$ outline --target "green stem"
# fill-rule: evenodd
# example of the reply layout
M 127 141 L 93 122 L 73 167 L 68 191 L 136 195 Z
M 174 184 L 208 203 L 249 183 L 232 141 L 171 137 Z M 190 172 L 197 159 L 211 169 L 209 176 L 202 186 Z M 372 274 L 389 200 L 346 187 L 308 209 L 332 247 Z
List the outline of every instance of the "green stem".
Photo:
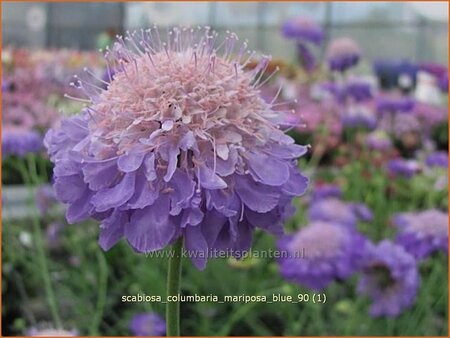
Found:
M 182 237 L 180 237 L 172 246 L 171 250 L 172 252 L 170 256 L 168 265 L 167 286 L 167 297 L 172 296 L 177 296 L 180 292 L 181 273 L 182 263 L 182 259 L 181 254 L 183 243 Z M 180 302 L 169 302 L 168 300 L 166 308 L 166 336 L 180 336 Z
M 54 322 L 58 328 L 62 328 L 62 324 L 57 307 L 56 298 L 52 286 L 47 259 L 44 247 L 40 225 L 38 218 L 33 208 L 33 214 L 31 218 L 32 221 L 37 251 L 37 259 L 41 269 L 45 292 L 46 292 L 47 300 Z M 21 174 L 26 185 L 28 186 L 29 192 L 28 200 L 29 206 L 34 206 L 34 192 L 32 187 L 40 183 L 36 172 L 35 161 L 29 157 L 28 162 L 29 166 L 28 170 L 23 162 L 19 160 L 17 162 L 17 167 Z M 31 167 L 34 166 L 34 169 Z

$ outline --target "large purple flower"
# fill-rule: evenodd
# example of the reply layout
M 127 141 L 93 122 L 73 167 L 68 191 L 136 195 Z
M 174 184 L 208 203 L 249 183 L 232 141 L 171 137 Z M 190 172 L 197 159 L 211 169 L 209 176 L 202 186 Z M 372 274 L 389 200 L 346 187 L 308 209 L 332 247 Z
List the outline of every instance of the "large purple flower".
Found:
M 327 198 L 313 201 L 309 209 L 309 213 L 308 214 L 310 221 L 323 221 L 332 222 L 346 226 L 350 228 L 354 228 L 359 220 L 367 222 L 371 221 L 373 217 L 372 213 L 366 205 L 361 203 L 348 203 L 336 198 Z
M 328 286 L 331 282 L 337 279 L 344 279 L 350 276 L 358 267 L 363 254 L 366 241 L 364 237 L 355 231 L 330 222 L 316 221 L 303 228 L 295 234 L 281 238 L 278 243 L 280 250 L 284 253 L 279 261 L 281 275 L 288 280 L 298 283 L 315 290 L 321 290 Z
M 268 65 L 269 58 L 264 57 L 252 71 L 245 71 L 245 43 L 233 58 L 237 36 L 231 32 L 222 46 L 223 55 L 219 56 L 214 46 L 216 34 L 207 28 L 197 30 L 175 28 L 169 32 L 167 42 L 161 42 L 157 28 L 126 36 L 130 49 L 121 38 L 106 54 L 107 61 L 118 71 L 106 91 L 81 79 L 75 84 L 89 94 L 88 105 L 81 113 L 62 122 L 61 128 L 50 130 L 46 136 L 45 143 L 55 165 L 54 178 L 57 197 L 68 205 L 67 218 L 71 224 L 92 217 L 101 222 L 99 244 L 107 251 L 124 236 L 138 253 L 160 250 L 183 235 L 186 250 L 197 252 L 192 259 L 197 268 L 204 268 L 211 249 L 247 250 L 251 244 L 253 230 L 258 227 L 272 233 L 281 233 L 283 221 L 292 213 L 291 199 L 304 193 L 308 179 L 298 172 L 296 159 L 306 153 L 308 147 L 297 145 L 277 127 L 284 120 L 260 97 L 258 83 Z
M 363 263 L 362 274 L 357 287 L 359 293 L 366 294 L 372 299 L 372 304 L 368 312 L 373 316 L 385 316 L 394 317 L 398 315 L 405 309 L 412 305 L 416 297 L 419 284 L 419 276 L 417 266 L 415 259 L 400 246 L 393 243 L 385 239 L 377 245 L 367 244 Z
M 394 216 L 393 222 L 399 230 L 396 241 L 406 249 L 411 254 L 415 257 L 421 259 L 425 258 L 432 253 L 440 250 L 448 252 L 448 213 L 433 209 L 419 212 L 401 213 Z
M 164 336 L 166 333 L 166 324 L 164 320 L 158 314 L 151 312 L 146 313 L 141 313 L 134 316 L 131 321 L 129 325 L 130 330 L 134 336 Z

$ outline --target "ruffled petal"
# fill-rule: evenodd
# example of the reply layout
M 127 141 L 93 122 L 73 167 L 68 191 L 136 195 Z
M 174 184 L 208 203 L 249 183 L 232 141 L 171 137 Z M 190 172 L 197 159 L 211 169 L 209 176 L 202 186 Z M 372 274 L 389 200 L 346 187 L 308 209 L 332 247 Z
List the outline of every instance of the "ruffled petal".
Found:
M 121 205 L 126 203 L 133 195 L 135 191 L 135 172 L 125 174 L 120 182 L 115 186 L 109 189 L 102 190 L 96 193 L 92 198 L 92 204 L 96 207 L 96 211 L 105 211 L 111 208 L 117 207 Z

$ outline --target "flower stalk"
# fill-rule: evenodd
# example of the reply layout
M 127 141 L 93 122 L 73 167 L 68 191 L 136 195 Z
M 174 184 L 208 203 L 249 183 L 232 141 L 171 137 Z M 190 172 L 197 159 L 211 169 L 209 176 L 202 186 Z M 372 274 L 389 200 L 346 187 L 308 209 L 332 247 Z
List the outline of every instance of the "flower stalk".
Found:
M 171 247 L 172 254 L 170 256 L 168 265 L 167 286 L 167 299 L 170 296 L 177 296 L 180 292 L 182 261 L 181 252 L 183 244 L 183 239 L 181 236 Z M 166 313 L 166 336 L 180 336 L 180 301 L 174 302 L 167 302 Z

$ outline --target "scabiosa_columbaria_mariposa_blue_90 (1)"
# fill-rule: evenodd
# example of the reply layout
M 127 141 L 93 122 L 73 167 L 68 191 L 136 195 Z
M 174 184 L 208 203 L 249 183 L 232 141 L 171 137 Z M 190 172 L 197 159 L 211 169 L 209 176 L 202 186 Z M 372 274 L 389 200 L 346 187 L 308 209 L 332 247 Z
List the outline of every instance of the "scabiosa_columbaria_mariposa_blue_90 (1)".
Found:
M 448 252 L 448 213 L 435 209 L 431 209 L 419 212 L 407 212 L 394 215 L 393 220 L 394 225 L 400 230 L 397 235 L 396 242 L 401 245 L 411 254 L 418 259 L 424 259 L 432 253 L 438 251 Z
M 359 293 L 368 295 L 373 302 L 368 312 L 373 316 L 383 316 L 394 317 L 398 315 L 405 309 L 411 306 L 416 298 L 420 280 L 416 261 L 413 256 L 406 252 L 403 247 L 387 240 L 385 240 L 376 245 L 369 243 L 367 244 L 362 266 L 362 273 L 357 288 Z
M 297 158 L 307 153 L 307 146 L 296 145 L 279 127 L 285 118 L 271 108 L 273 103 L 266 103 L 260 96 L 261 79 L 269 63 L 269 57 L 262 57 L 256 67 L 249 71 L 244 68 L 254 55 L 247 52 L 246 42 L 236 48 L 237 36 L 231 32 L 218 46 L 215 42 L 218 34 L 207 28 L 175 28 L 168 32 L 166 41 L 162 43 L 157 27 L 121 37 L 105 55 L 109 67 L 116 72 L 106 90 L 97 85 L 93 76 L 88 80 L 77 78 L 74 84 L 88 95 L 86 108 L 79 114 L 62 121 L 60 128 L 51 130 L 46 134 L 45 143 L 54 164 L 54 185 L 57 197 L 68 206 L 66 217 L 71 224 L 91 217 L 101 221 L 99 243 L 107 251 L 124 236 L 136 252 L 149 252 L 162 249 L 183 235 L 186 250 L 196 252 L 191 261 L 199 268 L 204 268 L 210 253 L 217 250 L 245 251 L 251 247 L 252 234 L 256 226 L 276 235 L 283 231 L 283 221 L 294 211 L 290 201 L 305 192 L 309 180 L 297 169 Z
M 290 281 L 301 284 L 311 289 L 319 291 L 325 288 L 333 281 L 345 279 L 358 269 L 364 250 L 366 239 L 360 234 L 354 230 L 335 223 L 322 221 L 316 221 L 299 230 L 296 234 L 282 237 L 278 242 L 279 249 L 287 253 L 279 258 L 280 274 L 285 278 Z

